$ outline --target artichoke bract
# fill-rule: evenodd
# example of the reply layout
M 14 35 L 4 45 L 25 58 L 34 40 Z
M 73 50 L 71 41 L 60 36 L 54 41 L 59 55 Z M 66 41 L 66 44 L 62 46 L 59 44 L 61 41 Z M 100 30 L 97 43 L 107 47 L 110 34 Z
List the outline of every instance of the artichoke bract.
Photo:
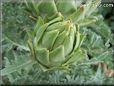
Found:
M 30 42 L 30 41 L 28 42 L 29 44 L 30 49 L 33 55 L 40 65 L 46 68 L 58 67 L 59 66 L 66 65 L 70 63 L 75 62 L 77 60 L 83 57 L 85 57 L 85 55 L 82 55 L 83 54 L 80 49 L 78 49 L 82 40 L 83 40 L 84 36 L 79 33 L 79 28 L 74 25 L 71 21 L 72 20 L 64 20 L 62 15 L 60 15 L 60 16 L 52 20 L 47 23 L 43 24 L 43 23 L 37 27 L 35 29 L 36 32 L 35 33 L 34 39 Z M 79 56 L 81 55 L 81 57 Z M 42 20 L 43 22 L 43 19 Z

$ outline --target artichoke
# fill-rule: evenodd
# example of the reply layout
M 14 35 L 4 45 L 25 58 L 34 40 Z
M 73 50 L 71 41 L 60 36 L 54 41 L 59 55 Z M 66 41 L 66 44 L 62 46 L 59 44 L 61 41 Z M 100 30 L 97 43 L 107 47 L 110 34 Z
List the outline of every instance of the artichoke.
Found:
M 94 11 L 97 7 L 98 4 L 99 5 L 101 1 L 102 0 L 93 0 L 95 1 L 91 0 L 84 1 L 70 0 L 47 0 L 49 1 L 45 0 L 30 0 L 30 2 L 29 2 L 26 0 L 24 0 L 26 4 L 27 10 L 28 13 L 30 14 L 29 17 L 32 17 L 30 18 L 36 21 L 38 17 L 38 16 L 42 17 L 45 23 L 49 22 L 50 21 L 59 16 L 59 13 L 61 13 L 67 21 L 69 19 L 75 24 L 77 24 L 81 26 L 86 26 L 92 24 L 90 23 L 94 23 L 98 20 L 102 19 L 101 15 L 93 15 L 93 11 L 95 14 L 97 12 L 94 12 Z M 87 6 L 85 5 L 83 5 L 83 3 L 87 4 Z M 95 4 L 97 6 L 94 6 L 91 4 Z
M 74 25 L 71 20 L 64 20 L 63 16 L 59 13 L 59 17 L 58 17 L 47 23 L 44 23 L 40 24 L 39 22 L 43 21 L 44 20 L 40 17 L 38 18 L 40 18 L 34 30 L 34 34 L 35 34 L 33 39 L 29 39 L 28 42 L 29 47 L 31 51 L 31 53 L 35 60 L 44 68 L 49 69 L 55 67 L 63 67 L 71 63 L 78 62 L 76 61 L 81 61 L 80 59 L 86 58 L 84 52 L 83 54 L 80 48 L 81 43 L 84 39 L 85 35 L 84 34 L 80 34 L 79 30 L 79 26 L 78 25 Z
M 90 0 L 90 2 L 87 1 L 86 3 L 89 3 L 89 6 L 86 7 L 82 6 L 83 7 L 78 6 L 82 3 L 78 3 L 74 0 L 69 0 L 71 1 L 65 0 L 48 0 L 50 1 L 45 0 L 41 0 L 37 2 L 33 0 L 31 0 L 31 3 L 29 3 L 25 0 L 28 12 L 33 15 L 31 16 L 34 18 L 38 18 L 38 20 L 35 28 L 34 29 L 34 36 L 28 41 L 29 49 L 30 47 L 32 57 L 41 65 L 41 67 L 48 69 L 55 67 L 65 67 L 72 63 L 76 63 L 81 61 L 84 59 L 86 59 L 87 55 L 80 47 L 84 39 L 86 34 L 85 33 L 81 33 L 79 29 L 80 25 L 82 25 L 81 26 L 90 24 L 96 21 L 97 18 L 93 16 L 90 16 L 91 12 L 89 10 L 92 6 L 91 7 L 92 0 Z M 95 4 L 99 4 L 100 1 L 98 1 L 96 0 Z M 85 14 L 88 10 L 89 12 L 89 14 Z M 38 17 L 39 16 L 41 17 Z

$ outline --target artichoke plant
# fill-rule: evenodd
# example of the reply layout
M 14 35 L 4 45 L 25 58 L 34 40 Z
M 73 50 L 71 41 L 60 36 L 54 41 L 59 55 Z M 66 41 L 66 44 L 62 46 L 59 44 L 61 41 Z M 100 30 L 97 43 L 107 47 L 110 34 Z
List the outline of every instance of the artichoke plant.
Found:
M 96 18 L 95 18 L 91 16 L 90 17 L 88 16 L 92 13 L 91 11 L 88 15 L 84 13 L 92 6 L 87 7 L 81 6 L 83 7 L 78 6 L 78 5 L 75 0 L 67 1 L 69 0 L 48 0 L 50 1 L 45 0 L 37 1 L 31 0 L 31 3 L 30 3 L 25 0 L 28 12 L 30 11 L 31 12 L 33 17 L 36 18 L 39 16 L 37 24 L 34 30 L 34 36 L 28 41 L 29 47 L 31 51 L 32 56 L 36 59 L 37 59 L 38 63 L 42 64 L 40 65 L 46 68 L 56 67 L 60 66 L 61 68 L 63 65 L 67 65 L 71 63 L 75 63 L 78 62 L 83 59 L 87 59 L 87 55 L 85 53 L 87 52 L 82 51 L 80 47 L 84 39 L 86 34 L 84 33 L 80 33 L 80 31 L 79 27 L 82 26 L 90 24 L 96 21 Z M 97 1 L 93 3 L 99 4 L 100 1 L 95 0 Z M 92 1 L 85 3 L 87 3 L 89 2 L 89 5 L 91 5 Z M 87 16 L 90 18 L 85 19 L 85 16 Z M 87 23 L 83 23 L 84 20 Z M 81 21 L 83 22 L 79 23 Z M 80 2 L 79 4 L 81 4 Z M 87 10 L 84 10 L 85 9 Z
M 97 6 L 100 4 L 101 0 L 24 0 L 24 5 L 23 1 L 15 11 L 14 3 L 10 4 L 8 3 L 3 4 L 4 8 L 3 13 L 4 22 L 3 23 L 4 28 L 3 31 L 3 38 L 0 42 L 3 46 L 2 45 L 3 51 L 2 50 L 3 57 L 3 64 L 1 72 L 2 72 L 1 76 L 3 77 L 2 83 L 21 84 L 28 84 L 30 83 L 41 84 L 45 82 L 48 83 L 74 83 L 78 84 L 83 83 L 105 83 L 104 77 L 106 69 L 105 67 L 105 71 L 101 71 L 102 67 L 99 63 L 107 64 L 111 69 L 113 63 L 112 60 L 112 52 L 113 54 L 112 46 L 114 45 L 112 37 L 113 36 L 109 28 L 105 22 L 103 16 L 99 12 Z M 97 65 L 98 69 L 92 68 Z M 8 15 L 12 16 L 10 18 L 6 16 Z M 12 12 L 6 11 L 10 9 Z M 15 18 L 16 15 L 16 20 Z M 15 20 L 15 25 L 14 23 Z M 14 37 L 15 34 L 15 39 Z M 109 75 L 111 74 L 106 74 Z

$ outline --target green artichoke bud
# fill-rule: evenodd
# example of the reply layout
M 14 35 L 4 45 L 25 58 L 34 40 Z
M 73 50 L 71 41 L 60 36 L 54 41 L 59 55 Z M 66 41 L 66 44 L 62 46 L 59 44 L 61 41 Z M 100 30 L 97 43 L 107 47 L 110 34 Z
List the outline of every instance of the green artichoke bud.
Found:
M 32 3 L 27 3 L 27 0 L 25 0 L 26 4 L 27 7 L 30 12 L 31 16 L 32 16 L 31 18 L 35 20 L 35 18 L 38 18 L 36 17 L 41 16 L 44 20 L 45 24 L 46 23 L 54 19 L 54 18 L 59 16 L 58 14 L 59 12 L 63 14 L 66 19 L 71 19 L 73 23 L 77 24 L 77 23 L 81 25 L 79 26 L 85 26 L 95 22 L 99 19 L 97 18 L 95 18 L 94 15 L 92 15 L 90 14 L 94 11 L 89 9 L 96 9 L 95 5 L 94 8 L 91 4 L 93 3 L 92 0 L 83 1 L 69 0 L 48 0 L 50 1 L 44 0 L 40 0 L 36 2 L 34 1 L 36 0 L 30 0 L 31 2 Z M 94 4 L 95 3 L 97 6 L 100 2 L 100 0 L 95 0 Z M 85 1 L 87 5 L 88 3 L 88 6 L 86 6 L 82 5 L 82 1 L 83 2 L 85 3 Z
M 35 36 L 34 37 L 33 41 L 29 41 L 29 45 L 30 49 L 32 52 L 31 52 L 40 65 L 46 68 L 58 67 L 64 65 L 64 64 L 66 65 L 70 63 L 75 62 L 76 59 L 70 61 L 70 58 L 77 58 L 76 54 L 82 54 L 81 52 L 82 51 L 78 49 L 82 40 L 80 40 L 80 37 L 83 35 L 80 35 L 78 26 L 77 29 L 74 24 L 70 21 L 72 20 L 64 20 L 63 17 L 60 16 L 47 23 L 41 25 L 40 27 L 36 28 L 35 27 L 35 31 L 37 31 Z M 77 57 L 80 58 L 81 58 L 80 55 Z

